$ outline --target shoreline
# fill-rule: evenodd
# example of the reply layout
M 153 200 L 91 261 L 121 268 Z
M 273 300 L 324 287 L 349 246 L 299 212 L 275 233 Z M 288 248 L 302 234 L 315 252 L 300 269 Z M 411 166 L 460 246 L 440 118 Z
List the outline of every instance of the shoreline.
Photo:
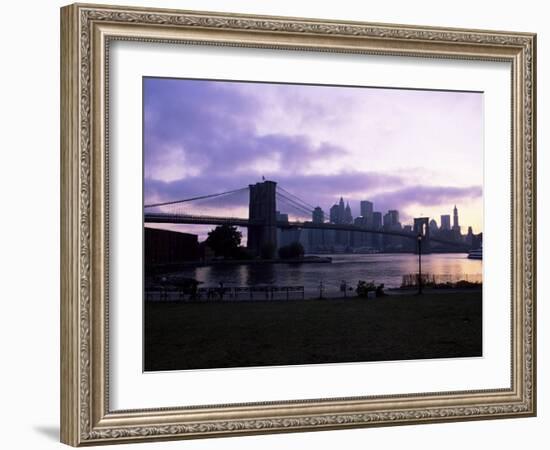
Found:
M 218 266 L 253 265 L 282 264 L 315 264 L 332 263 L 334 256 L 349 256 L 388 255 L 399 255 L 414 254 L 409 252 L 390 251 L 392 252 L 358 253 L 318 253 L 306 255 L 301 258 L 293 258 L 285 259 L 277 258 L 267 259 L 219 260 L 197 261 L 184 261 L 175 263 L 155 264 L 146 265 L 146 271 L 153 273 L 162 273 L 162 271 L 171 271 L 183 268 L 188 268 Z M 437 255 L 444 254 L 459 254 L 467 255 L 467 253 L 461 252 L 431 252 L 423 255 L 428 256 L 431 254 Z
M 278 259 L 254 259 L 232 260 L 193 261 L 177 263 L 157 265 L 148 267 L 147 269 L 152 272 L 164 270 L 176 270 L 179 268 L 191 268 L 198 267 L 219 266 L 228 265 L 226 266 L 243 265 L 256 265 L 279 264 L 328 264 L 332 263 L 332 258 L 327 256 L 316 256 L 313 255 L 300 258 Z
M 385 298 L 391 298 L 413 296 L 417 296 L 418 288 L 404 288 L 398 287 L 388 288 L 384 290 L 384 295 L 377 298 L 372 290 L 373 296 L 367 297 L 359 297 L 355 292 L 352 294 L 336 296 L 330 295 L 321 297 L 317 296 L 305 296 L 302 298 L 284 298 L 285 288 L 274 290 L 280 296 L 271 298 L 257 297 L 252 299 L 244 297 L 232 297 L 230 293 L 226 293 L 223 299 L 217 298 L 181 298 L 178 290 L 156 291 L 148 291 L 150 296 L 152 292 L 158 295 L 159 297 L 165 293 L 168 294 L 165 299 L 151 299 L 145 291 L 145 303 L 169 303 L 194 304 L 217 303 L 242 303 L 279 302 L 338 301 L 342 300 L 347 301 L 364 301 L 381 300 Z M 478 287 L 458 288 L 423 288 L 423 295 L 457 294 L 482 293 L 482 286 Z M 216 286 L 205 287 L 216 291 L 220 288 Z M 266 290 L 259 289 L 255 294 L 264 293 Z M 293 293 L 299 292 L 294 289 Z

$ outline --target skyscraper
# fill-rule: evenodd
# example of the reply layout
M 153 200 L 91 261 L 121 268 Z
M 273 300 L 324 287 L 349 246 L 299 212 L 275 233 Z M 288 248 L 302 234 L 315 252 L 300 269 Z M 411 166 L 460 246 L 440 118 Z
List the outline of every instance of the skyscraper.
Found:
M 441 230 L 451 230 L 451 224 L 450 215 L 441 215 Z
M 325 234 L 326 230 L 318 229 L 310 229 L 309 232 L 309 247 L 311 251 L 315 251 L 320 249 L 324 249 L 326 243 Z M 320 207 L 316 207 L 313 211 L 312 216 L 312 223 L 322 224 L 325 220 L 325 216 L 324 212 Z
M 330 208 L 330 222 L 337 224 L 353 224 L 353 219 L 349 203 L 345 206 L 343 198 L 341 197 L 338 203 L 334 205 Z
M 360 202 L 360 215 L 366 218 L 373 215 L 373 203 L 369 201 L 365 200 L 364 200 Z
M 320 207 L 316 207 L 313 211 L 312 215 L 312 219 L 313 223 L 323 223 L 325 219 L 324 212 Z
M 458 211 L 456 206 L 455 204 L 453 211 L 453 231 L 460 233 L 460 229 L 458 215 Z
M 353 223 L 353 219 L 351 215 L 351 210 L 348 203 L 347 209 L 341 196 L 338 204 L 333 205 L 330 209 L 330 222 L 336 224 L 349 224 Z M 349 245 L 349 232 L 341 231 L 335 231 L 335 243 L 339 245 L 345 246 Z
M 373 212 L 373 222 L 372 227 L 375 229 L 380 229 L 382 226 L 382 216 L 381 212 Z
M 363 224 L 369 228 L 373 226 L 373 203 L 369 201 L 365 200 L 364 200 L 360 202 L 360 214 L 363 218 Z
M 389 210 L 388 213 L 390 216 L 390 223 L 392 227 L 399 225 L 399 214 L 398 210 Z
M 401 225 L 399 222 L 399 214 L 398 210 L 389 210 L 387 214 L 384 215 L 383 222 L 383 228 L 388 231 L 397 231 L 401 229 Z M 390 250 L 394 250 L 401 246 L 401 242 L 400 238 L 396 237 L 388 236 L 383 236 L 382 241 L 382 246 L 386 251 Z
M 389 228 L 391 227 L 391 223 L 392 219 L 388 211 L 383 217 L 383 224 L 384 228 L 390 229 Z
M 382 228 L 382 213 L 380 212 L 373 212 L 373 215 L 372 228 L 378 230 Z M 371 237 L 372 246 L 377 249 L 382 249 L 382 236 L 379 234 L 373 234 Z
M 338 203 L 333 205 L 330 209 L 330 222 L 332 223 L 339 224 L 343 224 L 345 219 L 346 209 L 344 203 L 343 198 L 341 197 Z
M 335 224 L 339 224 L 340 223 L 339 214 L 339 206 L 338 204 L 334 204 L 330 209 L 330 222 Z
M 352 247 L 361 247 L 367 245 L 369 236 L 365 233 L 359 232 L 351 232 L 351 243 Z M 353 224 L 359 227 L 364 227 L 364 218 L 361 216 L 359 216 L 354 219 Z
M 346 206 L 343 219 L 345 219 L 342 221 L 346 224 L 352 224 L 353 222 L 353 218 L 350 206 L 348 201 Z
M 345 212 L 345 208 L 343 198 L 341 197 L 338 204 L 338 223 L 342 224 L 344 222 Z
M 465 241 L 467 245 L 472 246 L 474 241 L 474 239 L 473 230 L 471 226 L 468 227 L 468 232 L 465 238 Z

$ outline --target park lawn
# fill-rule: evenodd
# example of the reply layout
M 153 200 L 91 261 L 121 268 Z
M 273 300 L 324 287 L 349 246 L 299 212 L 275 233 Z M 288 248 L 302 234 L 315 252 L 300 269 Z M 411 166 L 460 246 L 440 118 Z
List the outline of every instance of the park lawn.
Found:
M 309 364 L 482 356 L 482 290 L 469 290 L 462 292 L 437 292 L 418 295 L 389 296 L 373 299 L 352 298 L 315 300 L 179 303 L 145 302 L 144 365 L 145 371 Z

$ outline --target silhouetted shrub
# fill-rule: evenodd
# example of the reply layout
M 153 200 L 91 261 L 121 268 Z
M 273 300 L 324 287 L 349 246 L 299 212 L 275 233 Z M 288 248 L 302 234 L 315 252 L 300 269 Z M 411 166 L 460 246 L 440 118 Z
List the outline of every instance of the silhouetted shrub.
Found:
M 372 292 L 376 290 L 376 286 L 375 288 L 374 282 L 365 282 L 367 281 L 360 280 L 357 285 L 356 292 L 358 296 L 358 297 L 367 298 L 369 292 Z
M 297 242 L 290 243 L 292 244 L 284 246 L 279 249 L 279 257 L 282 259 L 299 258 L 303 257 L 305 252 L 303 247 L 301 243 Z
M 384 284 L 375 285 L 374 281 L 370 282 L 365 282 L 367 281 L 360 280 L 357 285 L 356 292 L 358 297 L 364 298 L 368 298 L 369 292 L 374 292 L 376 297 L 381 297 L 386 295 L 384 292 Z

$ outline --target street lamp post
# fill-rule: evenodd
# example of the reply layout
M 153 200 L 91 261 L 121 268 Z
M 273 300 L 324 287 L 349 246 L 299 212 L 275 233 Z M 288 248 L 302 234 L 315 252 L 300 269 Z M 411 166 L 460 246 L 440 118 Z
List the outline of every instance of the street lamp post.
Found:
M 418 295 L 422 295 L 422 281 L 421 264 L 422 244 L 422 236 L 420 233 L 417 235 L 418 249 Z

